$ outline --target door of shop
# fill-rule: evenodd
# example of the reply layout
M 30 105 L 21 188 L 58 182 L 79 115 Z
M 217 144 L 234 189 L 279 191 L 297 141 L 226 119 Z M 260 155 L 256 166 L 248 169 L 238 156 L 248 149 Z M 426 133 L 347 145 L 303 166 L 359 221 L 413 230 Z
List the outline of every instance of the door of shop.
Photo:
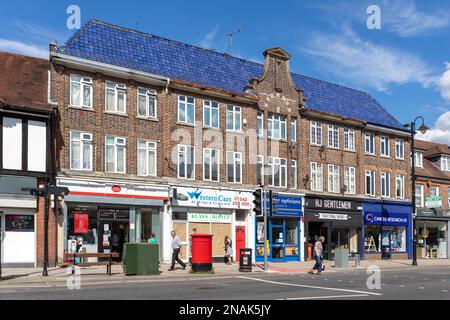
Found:
M 270 225 L 269 233 L 270 237 L 270 255 L 271 261 L 280 262 L 285 261 L 285 228 L 283 220 L 276 220 L 274 219 Z
M 113 252 L 117 252 L 120 254 L 119 261 L 122 259 L 122 255 L 124 244 L 129 241 L 129 210 L 111 209 L 99 209 L 98 214 L 99 220 L 98 218 L 99 223 L 98 238 L 101 240 L 98 242 L 99 248 L 99 252 L 106 253 Z
M 236 261 L 239 262 L 240 260 L 240 250 L 241 248 L 245 248 L 246 244 L 245 233 L 245 226 L 236 226 L 235 230 L 236 246 L 236 254 L 235 252 Z

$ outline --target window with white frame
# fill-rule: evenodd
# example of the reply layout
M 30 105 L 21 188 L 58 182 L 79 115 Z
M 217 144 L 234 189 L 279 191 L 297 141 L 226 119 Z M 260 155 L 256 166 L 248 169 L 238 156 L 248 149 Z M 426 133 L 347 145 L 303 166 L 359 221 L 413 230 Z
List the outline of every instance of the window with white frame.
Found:
M 446 156 L 442 156 L 441 159 L 441 170 L 444 171 L 450 171 L 450 157 Z
M 288 160 L 280 158 L 270 157 L 268 158 L 269 176 L 269 186 L 276 187 L 287 187 L 287 161 Z
M 193 180 L 195 179 L 195 150 L 194 146 L 184 145 L 178 145 L 178 162 L 177 166 L 178 170 L 178 178 Z
M 424 185 L 420 184 L 416 184 L 415 187 L 416 207 L 420 207 L 420 208 L 424 207 Z
M 398 159 L 404 159 L 404 140 L 402 139 L 396 139 L 395 146 L 395 158 Z
M 346 187 L 346 194 L 356 194 L 356 168 L 352 167 L 344 167 L 344 184 Z
M 204 101 L 203 104 L 203 125 L 207 127 L 218 129 L 219 127 L 219 103 L 215 101 Z
M 293 118 L 292 120 L 291 118 L 290 133 L 290 138 L 291 142 L 296 142 L 297 140 L 297 120 Z
M 290 188 L 293 189 L 297 189 L 297 161 L 295 160 L 291 160 L 290 175 Z
M 310 164 L 311 178 L 310 176 L 311 184 L 311 190 L 314 191 L 323 191 L 323 164 L 321 163 L 311 162 Z
M 268 117 L 268 137 L 272 139 L 283 140 L 287 139 L 286 138 L 286 117 L 281 115 L 269 114 Z
M 440 188 L 437 186 L 431 186 L 430 189 L 430 197 L 439 197 L 440 195 Z
M 242 127 L 242 120 L 241 107 L 231 105 L 227 105 L 226 122 L 226 129 L 229 131 L 233 131 L 240 132 Z
M 423 166 L 423 153 L 419 151 L 414 151 L 415 163 L 415 167 L 419 167 L 422 168 Z
M 179 95 L 178 98 L 178 122 L 183 123 L 194 125 L 195 123 L 195 98 L 187 96 Z
M 328 166 L 328 191 L 332 193 L 339 193 L 340 191 L 339 171 L 339 166 L 330 164 Z
M 258 185 L 263 185 L 264 183 L 264 157 L 259 155 L 258 154 L 257 161 L 257 181 Z
M 105 164 L 106 172 L 122 173 L 126 173 L 126 139 L 121 137 L 107 136 L 105 138 Z
M 205 148 L 203 150 L 203 180 L 218 182 L 219 180 L 219 150 L 217 149 Z
M 264 117 L 263 112 L 259 111 L 258 110 L 257 117 L 257 135 L 261 137 L 265 136 L 264 135 Z
M 157 176 L 157 143 L 155 142 L 143 140 L 137 140 L 138 150 L 138 160 L 137 158 L 138 166 L 138 175 L 145 176 Z
M 329 125 L 328 128 L 328 146 L 332 148 L 339 148 L 339 127 L 335 125 Z
M 70 75 L 70 105 L 79 107 L 92 108 L 93 104 L 93 97 L 92 93 L 93 89 L 92 82 L 92 78 L 88 77 L 85 77 L 77 75 Z
M 396 197 L 400 199 L 404 199 L 405 197 L 405 177 L 406 176 L 397 174 L 396 177 Z
M 92 149 L 92 134 L 76 131 L 70 131 L 70 170 L 81 170 L 92 171 L 92 160 L 93 154 Z
M 157 115 L 157 95 L 156 90 L 151 90 L 143 88 L 138 88 L 138 116 L 141 117 L 147 118 L 156 119 Z
M 229 152 L 231 151 L 227 152 L 227 176 L 228 182 L 233 183 L 242 183 L 242 153 L 238 152 Z
M 354 151 L 355 151 L 355 131 L 352 129 L 344 128 L 344 146 L 345 150 Z
M 373 133 L 365 133 L 365 153 L 368 154 L 374 155 L 375 153 L 375 137 Z
M 118 83 L 107 81 L 106 84 L 106 111 L 113 112 L 121 113 L 126 114 L 126 85 Z
M 316 145 L 322 145 L 322 124 L 318 122 L 312 121 L 310 123 L 310 143 Z
M 380 139 L 380 152 L 381 156 L 388 157 L 390 157 L 390 140 L 388 136 L 382 136 Z
M 373 196 L 375 196 L 375 174 L 376 172 L 372 170 L 366 170 L 365 173 L 365 191 L 366 195 Z
M 390 198 L 390 173 L 382 172 L 381 171 L 380 177 L 381 195 L 381 196 L 386 198 Z

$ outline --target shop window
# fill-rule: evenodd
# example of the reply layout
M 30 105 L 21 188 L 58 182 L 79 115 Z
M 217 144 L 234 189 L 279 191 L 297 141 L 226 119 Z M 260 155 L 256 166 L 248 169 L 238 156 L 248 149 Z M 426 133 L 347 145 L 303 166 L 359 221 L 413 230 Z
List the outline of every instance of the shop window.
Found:
M 296 219 L 286 219 L 285 225 L 286 229 L 286 255 L 289 256 L 295 256 L 299 255 L 298 248 L 299 241 L 298 236 L 299 236 L 298 229 L 298 220 Z
M 98 252 L 99 234 L 97 230 L 98 219 L 97 218 L 97 207 L 95 206 L 71 204 L 68 207 L 67 232 L 68 236 L 68 242 L 67 244 L 68 252 L 78 252 L 83 246 L 86 248 L 86 252 Z M 76 215 L 78 220 L 80 216 L 86 218 L 83 223 L 87 223 L 88 228 L 83 230 L 78 229 L 79 225 L 76 220 Z M 114 219 L 114 213 L 111 218 Z
M 142 208 L 138 213 L 136 217 L 136 225 L 137 229 L 135 234 L 140 237 L 135 240 L 138 242 L 147 242 L 151 234 L 155 234 L 154 235 L 158 243 L 161 244 L 161 228 L 159 210 L 155 208 L 154 209 L 146 208 Z
M 371 226 L 369 225 L 365 227 L 365 252 L 370 254 L 371 253 L 377 253 L 386 254 L 394 252 L 398 253 L 402 253 L 406 252 L 406 227 L 391 227 Z

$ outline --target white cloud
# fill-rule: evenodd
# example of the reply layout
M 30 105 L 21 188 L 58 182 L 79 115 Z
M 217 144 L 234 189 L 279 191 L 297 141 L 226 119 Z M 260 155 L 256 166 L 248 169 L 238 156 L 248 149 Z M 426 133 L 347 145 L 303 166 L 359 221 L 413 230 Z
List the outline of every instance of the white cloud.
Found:
M 216 27 L 207 33 L 200 41 L 200 46 L 207 49 L 215 49 L 213 46 L 213 44 L 219 30 L 219 28 L 217 25 Z
M 49 51 L 36 46 L 28 44 L 18 41 L 9 40 L 0 38 L 0 50 L 31 56 L 43 58 L 49 58 Z
M 450 103 L 450 63 L 446 63 L 447 67 L 447 69 L 438 81 L 438 85 L 441 92 L 441 96 L 449 103 Z
M 439 117 L 434 126 L 424 135 L 419 132 L 416 138 L 428 141 L 450 145 L 450 111 L 447 111 Z
M 300 50 L 317 59 L 318 63 L 328 71 L 334 72 L 339 76 L 361 85 L 372 87 L 380 91 L 388 91 L 391 85 L 402 85 L 410 83 L 418 83 L 424 87 L 427 87 L 437 82 L 437 77 L 433 75 L 433 71 L 420 57 L 413 54 L 396 49 L 372 43 L 373 42 L 363 40 L 349 28 L 344 28 L 342 34 L 336 35 L 317 33 L 312 36 L 310 42 L 306 45 L 305 49 L 300 48 Z

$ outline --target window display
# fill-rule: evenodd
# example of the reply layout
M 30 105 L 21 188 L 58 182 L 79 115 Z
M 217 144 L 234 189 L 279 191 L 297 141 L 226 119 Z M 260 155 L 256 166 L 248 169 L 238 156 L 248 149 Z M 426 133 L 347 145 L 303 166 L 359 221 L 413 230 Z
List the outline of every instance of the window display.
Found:
M 418 258 L 447 258 L 447 236 L 448 238 L 447 221 L 418 221 L 417 225 L 418 231 Z
M 390 253 L 394 252 L 398 253 L 402 253 L 406 252 L 406 227 L 371 226 L 365 226 L 365 253 Z

